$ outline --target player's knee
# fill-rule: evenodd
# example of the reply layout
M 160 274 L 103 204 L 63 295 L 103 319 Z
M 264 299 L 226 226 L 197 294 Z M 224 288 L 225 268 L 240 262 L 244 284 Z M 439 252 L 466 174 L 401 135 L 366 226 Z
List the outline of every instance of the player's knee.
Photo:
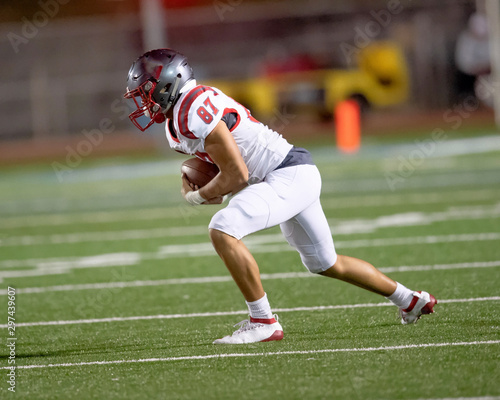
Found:
M 309 271 L 313 273 L 320 274 L 324 271 L 330 268 L 336 261 L 337 255 L 333 250 L 328 252 L 323 252 L 318 254 L 318 253 L 312 255 L 308 255 L 301 253 L 301 258 L 304 265 Z
M 222 232 L 228 235 L 237 239 L 241 239 L 245 234 L 241 232 L 241 228 L 245 225 L 245 221 L 243 221 L 239 212 L 237 209 L 227 207 L 221 210 L 220 210 L 213 216 L 209 225 L 210 231 L 215 231 Z M 213 234 L 218 235 L 217 232 Z
M 319 274 L 328 269 L 334 264 L 336 263 L 337 257 L 333 243 L 331 240 L 327 240 L 314 244 L 299 244 L 291 237 L 286 237 L 290 245 L 296 249 L 299 253 L 303 264 L 310 272 Z

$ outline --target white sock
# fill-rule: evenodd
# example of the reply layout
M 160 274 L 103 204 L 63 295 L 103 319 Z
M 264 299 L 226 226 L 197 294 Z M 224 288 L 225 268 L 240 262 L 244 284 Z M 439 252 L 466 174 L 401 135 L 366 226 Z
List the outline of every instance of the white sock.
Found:
M 252 318 L 265 319 L 269 319 L 273 318 L 269 302 L 267 298 L 266 292 L 263 297 L 255 301 L 251 302 L 246 302 L 249 310 L 250 315 Z
M 405 309 L 409 307 L 411 302 L 413 298 L 413 291 L 407 288 L 403 285 L 397 282 L 397 287 L 395 291 L 391 296 L 387 297 L 387 299 L 400 308 Z

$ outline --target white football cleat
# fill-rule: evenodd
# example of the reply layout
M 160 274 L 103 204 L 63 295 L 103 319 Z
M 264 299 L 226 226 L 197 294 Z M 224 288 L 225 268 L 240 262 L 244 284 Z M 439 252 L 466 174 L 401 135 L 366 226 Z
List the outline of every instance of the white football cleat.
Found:
M 411 302 L 409 307 L 405 309 L 400 309 L 401 323 L 404 324 L 411 324 L 416 323 L 421 316 L 425 314 L 430 314 L 434 312 L 433 308 L 437 302 L 436 298 L 431 294 L 424 291 L 420 291 L 416 292 L 413 292 L 413 298 Z
M 213 344 L 239 344 L 271 341 L 282 340 L 284 336 L 282 326 L 279 324 L 277 315 L 274 315 L 274 318 L 268 319 L 257 319 L 250 317 L 250 320 L 244 320 L 233 326 L 240 326 L 233 334 L 214 341 Z

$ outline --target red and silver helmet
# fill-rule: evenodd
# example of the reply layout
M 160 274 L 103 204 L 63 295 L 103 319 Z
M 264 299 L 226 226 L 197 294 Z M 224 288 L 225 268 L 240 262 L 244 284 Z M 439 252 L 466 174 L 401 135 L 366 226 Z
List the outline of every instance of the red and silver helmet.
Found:
M 183 86 L 188 82 L 194 79 L 194 74 L 184 55 L 171 49 L 157 49 L 145 53 L 134 62 L 130 68 L 127 80 L 127 91 L 123 97 L 134 100 L 137 109 L 128 116 L 136 127 L 142 131 L 146 130 L 154 123 L 163 123 L 166 118 L 165 114 L 175 103 Z

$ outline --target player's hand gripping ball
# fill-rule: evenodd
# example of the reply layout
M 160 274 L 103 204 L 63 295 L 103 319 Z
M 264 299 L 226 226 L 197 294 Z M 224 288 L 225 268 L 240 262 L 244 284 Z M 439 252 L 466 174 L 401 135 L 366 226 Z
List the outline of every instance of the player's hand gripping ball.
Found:
M 197 158 L 193 158 L 184 162 L 181 167 L 182 177 L 182 187 L 181 192 L 188 202 L 194 205 L 199 204 L 198 202 L 192 203 L 186 196 L 192 191 L 196 191 L 210 182 L 219 172 L 218 167 L 214 164 L 203 161 Z M 224 201 L 224 196 L 217 196 L 217 197 L 203 201 L 201 204 L 220 204 Z M 202 197 L 199 194 L 197 197 Z
M 215 177 L 219 173 L 219 169 L 216 165 L 202 160 L 198 158 L 192 158 L 183 162 L 181 166 L 181 171 L 183 175 L 188 179 L 188 181 L 199 188 L 203 187 Z

